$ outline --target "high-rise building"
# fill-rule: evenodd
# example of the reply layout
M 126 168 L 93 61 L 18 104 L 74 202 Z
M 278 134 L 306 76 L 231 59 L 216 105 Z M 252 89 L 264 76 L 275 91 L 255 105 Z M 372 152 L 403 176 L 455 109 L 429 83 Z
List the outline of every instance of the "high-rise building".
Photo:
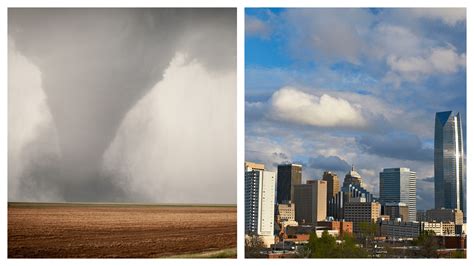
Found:
M 348 172 L 344 178 L 343 187 L 346 187 L 350 185 L 356 185 L 354 186 L 364 187 L 361 176 L 360 175 L 357 171 L 354 170 L 354 165 L 352 165 L 351 171 Z
M 322 180 L 323 180 L 327 182 L 327 202 L 326 200 L 327 206 L 328 216 L 331 216 L 329 212 L 330 208 L 329 204 L 331 199 L 340 191 L 340 185 L 338 176 L 336 174 L 329 171 L 325 171 Z
M 308 180 L 306 184 L 299 184 L 294 186 L 295 210 L 295 218 L 299 223 L 314 224 L 318 221 L 325 220 L 327 212 L 326 209 L 326 199 L 327 185 L 326 181 L 320 180 Z
M 355 200 L 348 202 L 344 203 L 344 220 L 353 222 L 353 227 L 354 233 L 359 233 L 361 228 L 360 226 L 362 222 L 369 223 L 375 223 L 380 216 L 381 212 L 381 208 L 380 203 L 376 202 L 366 202 L 361 199 L 359 202 Z
M 435 209 L 445 208 L 450 209 L 460 209 L 465 214 L 463 183 L 464 173 L 465 175 L 462 123 L 460 114 L 453 115 L 451 111 L 437 112 L 435 120 L 434 153 L 435 202 Z
M 353 165 L 351 169 L 346 175 L 344 181 L 343 186 L 340 191 L 336 193 L 336 195 L 331 198 L 328 205 L 329 209 L 328 212 L 328 216 L 331 216 L 335 219 L 340 220 L 344 219 L 344 203 L 351 201 L 356 201 L 373 202 L 373 195 L 363 187 L 362 178 L 359 173 L 355 171 Z
M 385 203 L 382 207 L 384 215 L 388 215 L 390 220 L 395 220 L 399 219 L 403 222 L 407 222 L 409 218 L 409 210 L 408 205 L 402 202 L 387 202 L 389 203 Z
M 275 188 L 276 176 L 274 172 L 266 171 L 264 169 L 264 165 L 247 162 L 245 164 L 245 231 L 247 235 L 273 236 L 274 232 L 274 224 Z
M 296 164 L 284 164 L 278 165 L 277 180 L 277 203 L 283 203 L 294 202 L 294 185 L 302 183 L 302 165 Z
M 408 206 L 409 214 L 406 221 L 416 221 L 416 173 L 412 171 L 408 168 L 386 168 L 379 174 L 380 180 L 379 184 L 380 190 L 380 196 L 379 200 L 382 205 L 388 203 L 397 203 L 399 202 L 404 203 Z

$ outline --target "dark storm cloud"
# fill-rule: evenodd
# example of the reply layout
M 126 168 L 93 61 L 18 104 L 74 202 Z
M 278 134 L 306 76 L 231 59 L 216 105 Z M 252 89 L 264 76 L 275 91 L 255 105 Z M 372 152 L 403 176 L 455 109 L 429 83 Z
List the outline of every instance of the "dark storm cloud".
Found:
M 340 172 L 346 171 L 350 169 L 350 165 L 344 160 L 337 156 L 316 156 L 318 157 L 313 157 L 308 159 L 308 167 L 316 169 L 319 169 L 331 171 L 342 171 Z
M 9 9 L 9 37 L 15 45 L 14 49 L 28 58 L 41 71 L 42 85 L 58 136 L 60 154 L 59 169 L 54 169 L 61 177 L 59 181 L 56 175 L 44 174 L 45 166 L 38 172 L 33 164 L 27 172 L 41 177 L 43 186 L 57 187 L 65 200 L 113 200 L 120 197 L 121 193 L 109 176 L 105 176 L 100 172 L 102 156 L 114 137 L 119 126 L 125 115 L 163 76 L 163 72 L 177 51 L 189 54 L 188 60 L 197 60 L 213 71 L 235 69 L 235 10 L 231 9 Z
M 358 143 L 362 149 L 369 153 L 392 158 L 404 160 L 427 161 L 432 161 L 434 152 L 432 148 L 423 147 L 422 143 L 417 136 L 408 134 L 389 134 L 384 136 L 376 135 L 369 136 L 367 135 L 357 138 Z

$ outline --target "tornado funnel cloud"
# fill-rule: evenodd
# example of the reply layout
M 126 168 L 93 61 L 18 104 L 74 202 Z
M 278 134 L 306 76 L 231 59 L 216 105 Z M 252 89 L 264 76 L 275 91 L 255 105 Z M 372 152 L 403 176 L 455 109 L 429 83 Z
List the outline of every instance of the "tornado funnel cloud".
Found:
M 101 171 L 104 152 L 114 138 L 121 123 L 127 112 L 163 78 L 163 74 L 178 49 L 189 52 L 191 58 L 198 58 L 204 53 L 207 63 L 229 65 L 225 60 L 193 48 L 203 40 L 212 41 L 217 39 L 219 31 L 226 32 L 227 27 L 235 24 L 232 10 L 215 11 L 207 9 L 78 9 L 9 9 L 9 36 L 15 43 L 15 48 L 32 62 L 41 72 L 42 89 L 55 126 L 60 153 L 59 162 L 59 174 L 61 178 L 53 178 L 60 184 L 63 198 L 68 201 L 102 200 L 106 201 L 123 200 L 123 188 L 113 182 L 113 176 L 107 176 Z M 216 25 L 216 31 L 209 30 L 210 25 Z M 224 26 L 216 24 L 225 21 Z M 196 37 L 196 31 L 203 34 Z

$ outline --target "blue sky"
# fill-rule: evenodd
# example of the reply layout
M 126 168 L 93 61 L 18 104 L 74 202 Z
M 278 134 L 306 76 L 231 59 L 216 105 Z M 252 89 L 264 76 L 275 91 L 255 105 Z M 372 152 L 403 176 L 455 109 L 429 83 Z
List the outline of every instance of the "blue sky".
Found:
M 408 167 L 417 172 L 418 209 L 433 208 L 433 150 L 434 118 L 437 111 L 453 110 L 461 113 L 464 122 L 466 117 L 466 25 L 464 9 L 251 9 L 246 9 L 245 73 L 246 127 L 246 160 L 262 162 L 273 171 L 278 163 L 291 161 L 304 164 L 303 176 L 307 179 L 321 178 L 324 170 L 336 171 L 342 180 L 352 163 L 364 179 L 369 189 L 378 195 L 378 173 L 385 167 Z

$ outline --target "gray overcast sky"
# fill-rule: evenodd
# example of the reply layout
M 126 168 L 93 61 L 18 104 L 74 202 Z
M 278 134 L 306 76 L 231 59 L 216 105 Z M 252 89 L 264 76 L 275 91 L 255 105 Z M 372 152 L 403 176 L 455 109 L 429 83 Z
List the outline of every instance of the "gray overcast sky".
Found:
M 105 201 L 189 203 L 236 203 L 236 79 L 235 75 L 236 49 L 236 9 L 9 9 L 9 186 L 9 201 Z

